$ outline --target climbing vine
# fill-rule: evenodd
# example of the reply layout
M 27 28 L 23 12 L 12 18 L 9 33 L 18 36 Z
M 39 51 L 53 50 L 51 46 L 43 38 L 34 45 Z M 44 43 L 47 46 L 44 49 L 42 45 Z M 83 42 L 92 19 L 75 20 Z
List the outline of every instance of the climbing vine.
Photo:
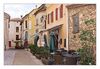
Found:
M 79 38 L 80 36 L 80 43 L 81 41 L 82 48 L 78 49 L 79 55 L 80 53 L 80 64 L 86 65 L 91 64 L 95 64 L 94 60 L 95 62 L 93 55 L 93 47 L 96 43 L 96 38 L 93 32 L 93 29 L 83 29 L 85 30 L 81 30 L 80 34 Z M 95 20 L 93 19 L 86 19 L 88 20 L 84 20 L 84 23 L 90 28 L 89 26 L 91 25 L 95 25 Z M 95 31 L 95 28 L 94 29 Z

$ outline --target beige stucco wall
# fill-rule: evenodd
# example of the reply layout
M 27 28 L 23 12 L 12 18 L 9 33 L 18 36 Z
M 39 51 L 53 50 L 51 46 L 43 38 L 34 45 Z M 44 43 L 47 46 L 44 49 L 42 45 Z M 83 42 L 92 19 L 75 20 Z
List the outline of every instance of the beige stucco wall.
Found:
M 8 32 L 8 27 L 9 19 L 5 18 L 4 19 L 4 44 L 6 47 L 7 50 L 9 47 L 8 40 L 9 42 L 8 38 L 9 40 L 9 33 L 8 35 L 9 30 Z
M 9 38 L 9 33 L 8 35 L 9 29 L 8 31 L 9 28 L 8 27 L 10 19 L 10 15 L 4 12 L 4 49 L 6 49 L 4 50 L 9 49 L 9 42 L 8 44 Z
M 38 33 L 41 29 L 45 29 L 44 24 L 46 23 L 42 22 L 41 21 L 41 17 L 46 15 L 46 12 L 44 11 L 39 12 L 35 17 L 36 17 L 36 20 L 38 20 L 38 26 L 36 26 L 36 29 L 38 29 Z
M 69 45 L 69 49 L 74 50 L 76 50 L 80 48 L 81 46 L 82 48 L 80 41 L 79 34 L 80 36 L 80 30 L 88 29 L 86 30 L 91 29 L 93 28 L 94 30 L 94 34 L 95 32 L 94 36 L 96 36 L 96 26 L 91 26 L 89 27 L 85 25 L 84 20 L 87 19 L 95 19 L 96 21 L 96 5 L 82 5 L 78 7 L 72 7 L 68 9 L 69 23 L 69 27 L 68 25 L 69 29 L 69 33 L 67 34 L 69 34 L 68 39 L 69 37 L 69 43 L 68 41 Z M 79 13 L 79 33 L 73 34 L 73 23 L 72 16 L 77 13 L 78 13 Z M 76 6 L 77 6 L 77 5 L 76 4 Z
M 39 33 L 41 31 L 45 30 L 45 25 L 46 15 L 46 11 L 44 10 L 37 9 L 41 12 L 39 12 L 35 15 L 35 31 L 38 30 L 37 34 L 38 32 L 39 34 L 38 46 L 40 46 L 38 47 L 44 46 L 44 36 L 45 32 L 42 33 L 44 34 Z M 43 19 L 41 23 L 41 18 L 43 15 Z M 36 22 L 38 24 L 37 26 L 36 24 Z M 39 22 L 37 22 L 37 21 L 38 21 Z
M 16 41 L 16 35 L 19 35 L 19 39 L 20 37 L 20 33 L 21 35 L 20 28 L 20 22 L 17 23 L 16 21 L 10 21 L 10 22 L 9 35 L 9 41 L 11 41 L 11 46 L 14 47 L 15 47 L 16 44 L 12 41 Z M 19 32 L 16 32 L 16 27 L 19 27 Z

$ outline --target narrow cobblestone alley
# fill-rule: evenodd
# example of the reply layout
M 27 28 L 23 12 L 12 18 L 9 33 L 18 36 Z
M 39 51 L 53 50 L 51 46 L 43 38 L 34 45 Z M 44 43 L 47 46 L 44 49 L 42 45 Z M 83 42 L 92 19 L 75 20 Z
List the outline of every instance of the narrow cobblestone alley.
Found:
M 28 51 L 24 50 L 7 50 L 9 51 L 5 51 L 5 56 L 4 54 L 5 59 L 4 63 L 6 64 L 4 65 L 12 65 L 10 64 L 15 65 L 42 65 L 44 64 L 40 61 L 42 60 L 39 60 Z

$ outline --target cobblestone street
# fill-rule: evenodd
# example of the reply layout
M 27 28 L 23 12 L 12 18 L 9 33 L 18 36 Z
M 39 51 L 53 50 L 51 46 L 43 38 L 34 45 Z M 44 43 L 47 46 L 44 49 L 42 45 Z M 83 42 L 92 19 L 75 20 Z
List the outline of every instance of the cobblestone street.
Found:
M 44 64 L 40 61 L 42 60 L 39 60 L 28 51 L 24 50 L 7 50 L 6 52 L 5 50 L 4 57 L 4 64 L 7 65 L 42 65 Z

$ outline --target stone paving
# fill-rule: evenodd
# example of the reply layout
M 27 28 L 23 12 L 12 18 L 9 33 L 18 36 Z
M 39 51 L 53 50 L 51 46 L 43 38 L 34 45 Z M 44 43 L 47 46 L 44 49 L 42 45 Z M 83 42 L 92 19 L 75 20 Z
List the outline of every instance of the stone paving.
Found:
M 16 50 L 8 50 L 4 51 L 4 65 L 9 65 L 13 64 L 14 57 L 16 52 Z
M 43 62 L 42 64 L 41 60 L 38 59 L 34 56 L 28 51 L 24 50 L 8 50 L 4 52 L 4 64 L 7 65 L 43 65 Z
M 34 56 L 28 51 L 24 50 L 20 50 L 16 52 L 15 57 L 13 63 L 15 65 L 43 65 L 43 63 L 41 62 L 42 61 L 38 59 Z

